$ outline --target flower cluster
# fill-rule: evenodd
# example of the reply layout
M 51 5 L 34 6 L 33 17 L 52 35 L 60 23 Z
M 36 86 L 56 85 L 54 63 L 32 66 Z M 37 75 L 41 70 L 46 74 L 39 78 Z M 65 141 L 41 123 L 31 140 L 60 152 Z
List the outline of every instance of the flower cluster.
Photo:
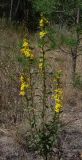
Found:
M 62 110 L 63 105 L 62 104 L 62 99 L 63 95 L 62 97 L 63 91 L 62 93 L 62 88 L 59 88 L 55 90 L 55 94 L 54 99 L 55 97 L 55 111 L 56 113 L 60 113 Z
M 20 89 L 20 94 L 21 96 L 25 96 L 27 88 L 29 88 L 29 83 L 27 83 L 27 80 L 25 76 L 21 75 L 20 80 L 21 84 Z
M 21 51 L 21 52 L 24 56 L 28 58 L 33 59 L 34 56 L 29 46 L 29 43 L 27 39 L 24 39 L 23 41 L 23 45 Z
M 41 30 L 39 34 L 41 39 L 45 37 L 46 36 L 48 32 L 45 30 L 45 26 L 48 24 L 48 20 L 43 16 L 41 16 L 41 19 L 39 23 L 40 29 Z
M 63 106 L 62 102 L 63 98 L 63 92 L 61 87 L 60 86 L 61 71 L 60 71 L 56 73 L 54 80 L 56 89 L 54 91 L 54 95 L 52 97 L 55 101 L 55 111 L 56 113 L 60 113 L 62 110 Z
M 39 68 L 42 72 L 43 64 L 43 60 L 44 59 L 40 58 L 39 63 Z
M 40 38 L 44 38 L 47 34 L 47 31 L 40 31 Z
M 48 23 L 48 20 L 43 16 L 41 16 L 41 19 L 39 23 L 40 27 L 40 28 L 44 28 Z

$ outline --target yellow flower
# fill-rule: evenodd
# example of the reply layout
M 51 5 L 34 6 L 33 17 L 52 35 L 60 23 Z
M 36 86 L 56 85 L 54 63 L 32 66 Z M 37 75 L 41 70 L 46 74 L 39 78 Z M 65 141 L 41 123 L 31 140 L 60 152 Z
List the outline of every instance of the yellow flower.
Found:
M 55 90 L 55 96 L 54 94 L 55 104 L 55 112 L 59 113 L 60 112 L 62 111 L 62 104 L 63 94 L 62 96 L 63 93 L 61 89 L 62 88 L 59 88 Z
M 41 30 L 39 34 L 39 35 L 41 39 L 45 37 L 48 33 L 49 32 L 45 31 L 45 28 L 48 23 L 48 20 L 42 15 L 41 14 L 41 19 L 39 23 L 40 29 Z
M 29 45 L 29 44 L 26 39 L 25 41 L 24 39 L 23 43 L 23 47 L 28 47 Z
M 29 46 L 29 44 L 27 40 L 28 39 L 24 39 L 23 41 L 23 45 L 21 50 L 20 50 L 23 55 L 28 58 L 33 59 L 34 57 L 34 56 Z
M 55 107 L 55 112 L 58 113 L 62 111 L 62 104 L 61 103 L 57 103 Z
M 23 90 L 24 90 L 29 86 L 24 82 L 23 82 L 20 89 Z
M 40 21 L 40 25 L 39 23 L 40 27 L 44 27 L 44 22 L 42 18 Z
M 56 89 L 54 91 L 54 95 L 53 93 L 52 97 L 55 101 L 55 105 L 54 109 L 56 113 L 60 113 L 62 110 L 63 106 L 62 102 L 63 98 L 63 91 L 60 85 L 60 81 L 61 75 L 60 73 L 62 72 L 58 71 L 60 72 L 57 72 L 56 76 L 55 74 L 55 79 L 54 80 Z
M 39 68 L 42 72 L 43 64 L 43 59 L 41 57 L 39 60 Z
M 40 31 L 40 38 L 44 38 L 47 34 L 47 31 Z
M 21 82 L 25 80 L 24 79 L 23 75 L 21 75 L 20 80 Z
M 40 22 L 39 21 L 40 28 L 44 28 L 46 24 L 47 25 L 48 24 L 48 20 L 44 17 L 42 15 Z
M 27 88 L 29 88 L 29 82 L 27 82 L 26 76 L 25 78 L 22 74 L 20 78 L 21 83 L 20 90 L 20 95 L 23 96 L 27 93 L 26 92 Z
M 20 94 L 18 95 L 25 96 L 25 91 L 20 91 Z
M 43 70 L 42 69 L 42 67 L 43 65 L 40 61 L 39 65 L 39 69 Z

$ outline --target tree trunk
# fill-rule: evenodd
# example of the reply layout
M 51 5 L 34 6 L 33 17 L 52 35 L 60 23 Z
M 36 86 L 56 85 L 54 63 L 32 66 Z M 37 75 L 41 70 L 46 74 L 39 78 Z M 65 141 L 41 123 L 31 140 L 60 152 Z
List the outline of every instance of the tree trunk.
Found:
M 18 1 L 15 11 L 14 16 L 16 16 L 19 6 L 20 2 L 20 0 L 18 0 Z
M 12 12 L 13 0 L 11 0 L 10 9 L 10 14 L 9 19 L 11 23 L 12 17 Z
M 78 30 L 79 24 L 80 10 L 78 7 L 77 10 L 76 23 L 77 27 L 76 28 L 76 37 L 77 43 L 75 47 L 71 49 L 72 59 L 72 76 L 73 80 L 75 80 L 76 70 L 76 64 L 78 53 L 79 39 L 79 31 Z
M 76 67 L 77 55 L 77 50 L 72 50 L 72 78 L 74 82 L 75 78 L 76 72 Z
M 80 14 L 80 10 L 81 9 L 77 8 L 77 14 L 76 23 L 79 24 L 79 20 Z

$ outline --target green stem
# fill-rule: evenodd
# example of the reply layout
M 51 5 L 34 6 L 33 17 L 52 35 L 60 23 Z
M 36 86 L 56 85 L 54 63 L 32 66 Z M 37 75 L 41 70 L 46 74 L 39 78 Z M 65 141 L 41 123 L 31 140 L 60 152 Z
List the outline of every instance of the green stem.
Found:
M 35 129 L 37 132 L 36 121 L 34 109 L 34 104 L 33 93 L 33 89 L 32 80 L 31 67 L 30 68 L 31 63 L 29 66 L 29 72 L 30 84 L 31 97 L 31 103 L 33 116 L 34 124 Z
M 32 125 L 31 115 L 29 109 L 29 100 L 27 96 L 25 96 L 27 102 L 28 112 L 28 116 L 30 117 L 28 117 L 31 129 L 31 136 L 33 139 L 34 135 L 33 136 L 33 132 L 32 128 L 33 130 Z
M 45 66 L 45 52 L 43 46 L 42 48 L 43 60 L 43 64 L 42 68 L 43 72 L 43 109 L 42 113 L 43 125 L 43 129 L 44 131 L 45 120 L 45 116 L 46 102 L 46 79 Z

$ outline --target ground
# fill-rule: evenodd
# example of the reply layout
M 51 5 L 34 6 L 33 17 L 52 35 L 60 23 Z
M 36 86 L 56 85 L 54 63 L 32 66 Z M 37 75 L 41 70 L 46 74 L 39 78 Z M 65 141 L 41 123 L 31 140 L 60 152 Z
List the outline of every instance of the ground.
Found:
M 4 24 L 0 26 L 0 159 L 3 160 L 37 160 L 42 158 L 36 155 L 36 153 L 30 152 L 23 147 L 22 144 L 22 139 L 20 143 L 17 134 L 18 129 L 21 128 L 21 132 L 25 132 L 25 127 L 27 126 L 24 127 L 26 120 L 25 116 L 26 112 L 23 107 L 23 102 L 19 95 L 19 80 L 20 74 L 22 69 L 17 60 L 17 58 L 19 55 L 19 42 L 23 39 L 23 35 L 20 30 L 13 29 L 13 27 L 10 28 Z M 49 61 L 49 63 L 53 65 L 53 69 L 62 69 L 63 71 L 63 75 L 62 82 L 64 94 L 64 98 L 63 105 L 64 103 L 63 111 L 60 118 L 62 123 L 61 147 L 62 152 L 62 156 L 61 160 L 81 160 L 82 158 L 82 90 L 77 88 L 72 87 L 71 79 L 72 61 L 70 56 L 65 54 L 59 50 L 55 50 L 57 51 L 48 52 L 46 56 Z M 78 73 L 82 75 L 82 65 L 81 67 L 82 58 L 80 55 L 77 61 L 77 69 Z M 34 51 L 37 57 L 38 50 L 37 46 L 35 41 L 34 43 L 34 39 L 37 39 L 35 35 L 31 35 L 30 38 L 33 43 L 33 47 L 35 47 Z M 57 160 L 57 158 L 54 158 L 56 156 L 53 156 L 53 160 Z

